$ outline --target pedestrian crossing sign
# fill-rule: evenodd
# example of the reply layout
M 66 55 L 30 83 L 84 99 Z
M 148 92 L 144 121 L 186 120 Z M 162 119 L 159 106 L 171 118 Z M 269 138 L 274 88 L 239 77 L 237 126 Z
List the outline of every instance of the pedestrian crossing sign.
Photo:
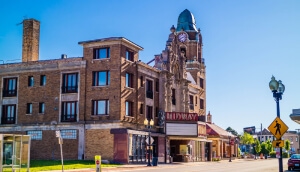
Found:
M 278 139 L 276 140 L 280 140 L 284 133 L 288 130 L 288 126 L 278 117 L 276 117 L 273 122 L 272 122 L 268 128 L 271 133 Z

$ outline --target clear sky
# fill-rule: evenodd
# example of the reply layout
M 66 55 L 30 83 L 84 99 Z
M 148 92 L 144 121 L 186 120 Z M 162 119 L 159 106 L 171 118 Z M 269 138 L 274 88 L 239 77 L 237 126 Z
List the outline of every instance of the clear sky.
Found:
M 268 84 L 273 74 L 277 79 L 281 79 L 286 88 L 283 98 L 280 102 L 281 114 L 281 119 L 289 126 L 289 130 L 299 129 L 300 125 L 291 120 L 289 116 L 293 109 L 300 108 L 300 52 L 300 0 L 294 0 L 189 0 L 108 0 L 28 0 L 24 1 L 16 0 L 0 0 L 0 60 L 7 62 L 11 60 L 21 61 L 22 35 L 22 25 L 17 25 L 25 18 L 35 18 L 41 22 L 40 48 L 40 60 L 57 59 L 62 54 L 66 54 L 70 57 L 83 57 L 82 48 L 77 42 L 108 37 L 124 37 L 145 48 L 140 54 L 141 61 L 147 62 L 164 49 L 172 25 L 176 26 L 179 14 L 186 9 L 190 10 L 195 16 L 197 27 L 201 29 L 203 40 L 203 54 L 206 62 L 207 82 L 207 112 L 210 111 L 213 116 L 214 123 L 225 129 L 229 126 L 241 133 L 244 127 L 256 126 L 259 131 L 261 125 L 266 129 L 276 117 L 276 104 L 269 89 Z

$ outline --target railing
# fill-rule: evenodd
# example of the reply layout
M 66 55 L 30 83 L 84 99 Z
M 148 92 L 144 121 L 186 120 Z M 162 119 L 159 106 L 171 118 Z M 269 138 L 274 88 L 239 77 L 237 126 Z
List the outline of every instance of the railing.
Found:
M 77 114 L 73 114 L 71 115 L 62 115 L 61 118 L 61 122 L 76 122 L 77 116 Z
M 3 90 L 3 97 L 13 97 L 17 96 L 17 90 Z
M 2 117 L 1 120 L 1 124 L 15 124 L 15 117 Z
M 153 91 L 152 90 L 148 90 L 147 92 L 146 90 L 146 97 L 152 99 L 153 99 Z
M 65 86 L 67 87 L 63 86 L 62 89 L 62 93 L 77 93 L 78 91 L 78 86 Z

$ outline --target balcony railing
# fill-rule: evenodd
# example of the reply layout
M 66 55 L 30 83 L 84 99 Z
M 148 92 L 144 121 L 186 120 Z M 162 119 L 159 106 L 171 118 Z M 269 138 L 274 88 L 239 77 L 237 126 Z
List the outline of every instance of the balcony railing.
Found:
M 189 104 L 190 110 L 194 110 L 194 104 L 190 104 L 190 106 Z
M 73 114 L 71 115 L 62 115 L 61 118 L 61 122 L 76 122 L 77 120 L 76 121 L 77 117 L 77 114 Z
M 15 117 L 2 117 L 1 120 L 1 124 L 15 124 Z
M 17 96 L 17 90 L 3 90 L 3 97 L 13 97 Z
M 65 86 L 67 87 L 63 86 L 62 89 L 62 93 L 77 93 L 78 91 L 78 86 Z
M 152 90 L 148 90 L 147 92 L 146 90 L 146 97 L 152 99 L 153 99 L 153 91 Z

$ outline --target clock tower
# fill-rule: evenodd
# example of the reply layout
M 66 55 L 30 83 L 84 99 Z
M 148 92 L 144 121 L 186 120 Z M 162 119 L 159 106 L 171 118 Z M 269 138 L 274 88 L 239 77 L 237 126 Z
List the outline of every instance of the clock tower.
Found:
M 160 104 L 166 112 L 178 112 L 197 113 L 205 119 L 206 109 L 205 78 L 206 80 L 205 71 L 205 65 L 202 53 L 202 36 L 200 30 L 196 28 L 196 22 L 192 13 L 187 9 L 180 13 L 178 18 L 177 27 L 173 25 L 170 29 L 171 33 L 169 34 L 165 49 L 161 54 L 155 56 L 155 67 L 161 70 L 161 83 L 164 84 L 163 89 L 166 93 L 160 97 Z

